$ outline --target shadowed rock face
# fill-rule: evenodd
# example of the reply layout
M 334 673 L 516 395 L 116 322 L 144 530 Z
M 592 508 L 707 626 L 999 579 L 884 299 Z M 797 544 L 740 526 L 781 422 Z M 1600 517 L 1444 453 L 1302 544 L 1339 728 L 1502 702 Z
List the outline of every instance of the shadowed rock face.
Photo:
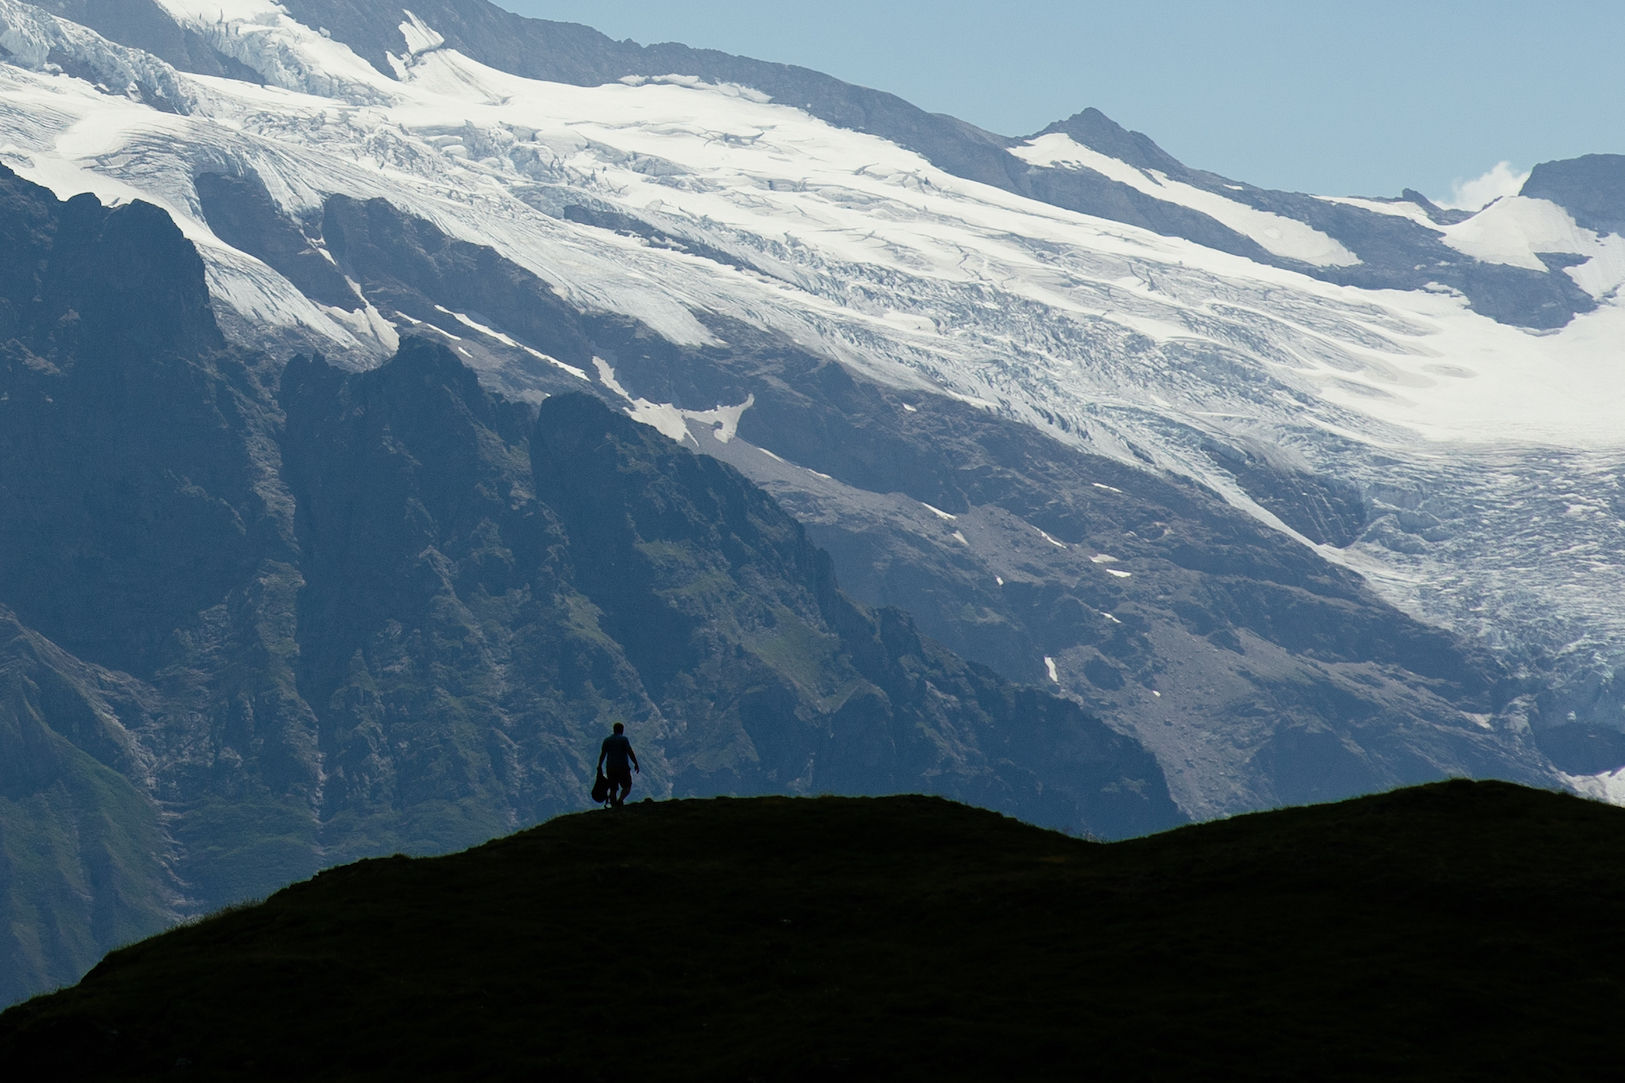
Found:
M 355 312 L 362 304 L 345 280 L 343 274 L 313 246 L 298 226 L 280 213 L 258 175 L 240 177 L 208 172 L 194 179 L 203 214 L 216 235 L 226 243 L 265 262 L 293 283 L 304 295 L 322 304 Z
M 478 314 L 560 360 L 584 370 L 592 367 L 593 348 L 579 328 L 579 317 L 561 301 L 547 283 L 488 248 L 450 238 L 431 223 L 404 214 L 383 198 L 362 201 L 339 195 L 326 200 L 321 227 L 330 253 L 383 311 L 401 313 L 459 336 L 469 331 L 445 310 Z M 554 381 L 548 389 L 567 388 L 572 381 L 545 363 L 532 361 L 533 369 Z
M 9 1003 L 74 978 L 90 967 L 110 948 L 154 934 L 175 920 L 180 886 L 165 860 L 167 845 L 158 808 L 142 784 L 150 763 L 125 726 L 137 726 L 152 708 L 138 683 L 76 660 L 18 622 L 13 614 L 0 606 L 0 930 L 0 1003 Z
M 141 202 L 110 211 L 86 196 L 62 204 L 47 191 L 0 172 L 0 316 L 0 805 L 6 1001 L 75 977 L 109 947 L 184 915 L 261 894 L 327 865 L 374 853 L 448 851 L 585 804 L 598 742 L 612 720 L 626 720 L 643 760 L 643 794 L 935 791 L 1043 822 L 1123 836 L 1182 822 L 1153 757 L 1070 702 L 1014 685 L 923 638 L 903 612 L 865 609 L 839 593 L 828 558 L 772 499 L 728 466 L 685 450 L 588 396 L 553 396 L 538 410 L 491 393 L 446 347 L 411 338 L 387 365 L 359 374 L 300 357 L 272 383 L 267 359 L 224 347 L 210 311 L 197 254 L 163 213 Z M 366 231 L 455 277 L 484 266 L 437 235 Z M 335 229 L 358 258 L 360 231 Z
M 1625 233 L 1625 154 L 1592 154 L 1573 159 L 1540 164 L 1535 167 L 1519 193 L 1523 196 L 1550 200 L 1569 211 L 1577 224 L 1600 234 Z
M 241 364 L 220 366 L 221 338 L 210 313 L 201 260 L 162 211 L 140 202 L 108 211 L 88 194 L 61 203 L 6 171 L 0 175 L 0 242 L 7 254 L 0 303 L 0 381 L 0 505 L 0 594 L 26 622 L 87 659 L 149 677 L 161 666 L 170 631 L 246 577 L 261 559 L 287 557 L 287 542 L 259 486 L 264 470 L 249 447 L 265 436 L 259 390 Z
M 1003 681 L 922 640 L 903 613 L 871 614 L 838 593 L 828 559 L 767 495 L 718 461 L 695 456 L 583 394 L 550 398 L 537 417 L 484 391 L 445 348 L 410 339 L 396 359 L 375 372 L 347 376 L 317 361 L 295 361 L 283 375 L 288 479 L 297 499 L 305 586 L 300 600 L 301 688 L 318 710 L 331 765 L 324 817 L 386 814 L 410 779 L 381 772 L 401 728 L 441 715 L 440 742 L 484 740 L 489 718 L 501 718 L 506 755 L 486 770 L 473 750 L 434 772 L 457 775 L 470 790 L 517 788 L 522 822 L 574 804 L 567 786 L 588 769 L 579 757 L 615 713 L 629 716 L 650 754 L 646 783 L 661 793 L 889 791 L 944 786 L 1029 816 L 1084 818 L 1116 834 L 1176 819 L 1167 797 L 1130 797 L 1128 785 L 1161 778 L 1150 757 L 1067 702 L 1008 690 Z M 1111 775 L 1081 789 L 1065 780 L 1079 771 Z M 557 760 L 561 726 L 573 734 L 573 757 Z M 1051 728 L 1057 740 L 1031 741 L 1022 730 Z
M 315 869 L 309 828 L 302 858 L 276 843 L 288 816 L 309 823 L 307 794 L 319 772 L 309 756 L 303 717 L 281 661 L 290 645 L 275 619 L 293 570 L 292 504 L 276 479 L 276 411 L 249 360 L 226 350 L 210 310 L 200 258 L 163 212 L 139 201 L 110 211 L 88 195 L 66 201 L 0 171 L 0 245 L 6 252 L 0 285 L 0 596 L 14 626 L 6 647 L 8 760 L 15 767 L 0 801 L 0 849 L 11 855 L 5 886 L 7 953 L 27 960 L 6 971 L 0 994 L 9 1000 L 70 978 L 115 943 L 151 932 L 192 906 L 224 902 L 215 882 L 229 882 L 225 897 L 250 895 Z M 228 798 L 242 800 L 237 826 L 215 831 L 213 808 Z
M 682 791 L 716 789 L 718 771 L 737 789 L 802 786 L 788 774 L 809 778 L 811 788 L 887 790 L 918 787 L 921 778 L 969 790 L 1000 808 L 1037 801 L 1032 814 L 1048 821 L 1073 815 L 1119 830 L 1171 816 L 1159 770 L 1142 749 L 1108 730 L 1070 702 L 1011 686 L 986 669 L 966 664 L 919 634 L 909 616 L 895 609 L 867 610 L 838 591 L 828 558 L 767 495 L 719 462 L 677 449 L 653 431 L 617 417 L 606 438 L 599 403 L 585 396 L 564 396 L 544 403 L 531 449 L 538 495 L 554 509 L 572 540 L 577 583 L 600 610 L 664 709 L 688 733 L 738 729 L 757 752 L 753 763 L 721 764 L 687 735 L 674 743 L 685 760 L 674 784 Z M 725 678 L 735 697 L 731 701 L 692 683 L 692 672 L 725 674 L 728 654 L 742 659 L 745 679 Z M 1069 778 L 1101 779 L 1079 787 Z

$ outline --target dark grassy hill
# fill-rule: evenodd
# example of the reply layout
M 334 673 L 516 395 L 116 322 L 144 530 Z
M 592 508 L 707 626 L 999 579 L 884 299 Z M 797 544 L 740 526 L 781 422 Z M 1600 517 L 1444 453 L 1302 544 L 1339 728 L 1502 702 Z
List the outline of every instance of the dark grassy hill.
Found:
M 1109 845 L 1086 842 L 932 797 L 696 800 L 576 814 L 448 858 L 370 860 L 326 872 L 267 900 L 114 952 L 78 986 L 0 1015 L 0 1063 L 43 1076 L 259 1078 L 860 1079 L 1196 1078 L 1371 1079 L 1595 1078 L 1614 1075 L 1625 895 L 1625 810 L 1505 784 L 1453 781 L 1335 804 L 1262 813 Z

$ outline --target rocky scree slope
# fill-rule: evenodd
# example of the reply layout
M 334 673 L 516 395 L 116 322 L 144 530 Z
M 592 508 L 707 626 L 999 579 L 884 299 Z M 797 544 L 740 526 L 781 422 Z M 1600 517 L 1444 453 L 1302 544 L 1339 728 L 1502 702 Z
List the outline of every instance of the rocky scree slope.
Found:
M 64 203 L 7 171 L 0 174 L 0 232 L 8 255 L 0 304 L 0 617 L 0 678 L 11 692 L 0 707 L 0 903 L 6 910 L 2 996 L 9 1001 L 78 976 L 105 950 L 181 916 L 262 894 L 329 864 L 375 853 L 449 851 L 584 805 L 598 740 L 613 719 L 626 719 L 643 757 L 645 794 L 938 791 L 1036 820 L 1116 836 L 1181 822 L 1154 758 L 1068 701 L 1005 681 L 922 637 L 905 613 L 864 608 L 839 592 L 828 559 L 769 497 L 723 463 L 697 456 L 585 395 L 551 397 L 538 409 L 491 394 L 446 347 L 410 338 L 384 367 L 350 374 L 308 357 L 285 366 L 225 344 L 212 316 L 199 256 L 163 212 L 140 202 L 109 209 L 87 195 Z

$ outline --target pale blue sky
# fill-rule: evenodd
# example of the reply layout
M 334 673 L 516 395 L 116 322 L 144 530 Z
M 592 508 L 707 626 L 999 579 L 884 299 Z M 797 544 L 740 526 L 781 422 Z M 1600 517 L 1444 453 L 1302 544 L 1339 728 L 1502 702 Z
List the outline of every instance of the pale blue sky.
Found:
M 1092 104 L 1129 128 L 1144 131 L 1184 162 L 1270 187 L 1330 194 L 1393 195 L 1408 186 L 1447 200 L 1455 182 L 1478 177 L 1505 159 L 1518 173 L 1541 161 L 1595 152 L 1625 153 L 1625 0 L 1293 2 L 1278 0 L 1092 2 L 920 0 L 495 0 L 523 14 L 588 24 L 618 39 L 673 41 L 815 68 L 848 81 L 891 91 L 928 110 L 949 113 L 1003 134 L 1026 134 Z

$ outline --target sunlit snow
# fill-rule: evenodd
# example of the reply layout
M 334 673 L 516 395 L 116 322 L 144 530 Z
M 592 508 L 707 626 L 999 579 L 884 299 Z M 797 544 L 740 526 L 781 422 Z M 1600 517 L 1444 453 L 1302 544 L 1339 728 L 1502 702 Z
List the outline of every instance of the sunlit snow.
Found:
M 1547 200 L 1520 196 L 1510 196 L 1497 200 L 1471 218 L 1443 229 L 1445 242 L 1457 250 L 1481 261 L 1545 271 L 1546 265 L 1539 254 L 1570 254 L 1586 257 L 1586 263 L 1565 269 L 1580 286 L 1599 299 L 1625 283 L 1625 238 L 1613 233 L 1604 238 L 1576 224 L 1565 209 Z

